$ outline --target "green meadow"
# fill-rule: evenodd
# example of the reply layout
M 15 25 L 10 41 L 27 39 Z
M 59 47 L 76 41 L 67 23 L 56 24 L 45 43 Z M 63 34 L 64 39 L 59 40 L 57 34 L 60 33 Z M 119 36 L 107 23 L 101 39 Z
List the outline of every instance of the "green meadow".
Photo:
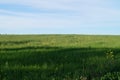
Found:
M 100 35 L 0 35 L 0 80 L 120 80 L 120 36 Z

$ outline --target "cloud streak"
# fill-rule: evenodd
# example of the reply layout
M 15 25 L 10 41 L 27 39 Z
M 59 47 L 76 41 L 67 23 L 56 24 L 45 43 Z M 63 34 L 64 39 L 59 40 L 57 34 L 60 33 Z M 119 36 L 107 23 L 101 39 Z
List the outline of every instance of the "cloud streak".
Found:
M 69 27 L 74 32 L 79 30 L 82 32 L 81 30 L 87 30 L 84 32 L 88 31 L 87 28 L 95 28 L 96 30 L 102 28 L 116 27 L 120 26 L 120 22 L 119 24 L 120 18 L 120 10 L 114 7 L 114 5 L 110 4 L 114 1 L 110 0 L 33 0 L 1 0 L 0 3 L 4 6 L 0 6 L 0 32 L 6 32 L 5 30 L 11 31 L 11 29 L 18 30 L 18 32 L 22 32 L 24 28 L 28 29 L 30 28 L 36 30 L 36 29 L 40 29 L 43 33 L 45 30 L 44 28 L 44 31 L 41 30 L 45 27 L 48 32 L 49 34 L 49 30 L 47 30 L 48 29 L 53 29 L 53 32 L 57 33 L 56 32 L 55 30 L 61 29 L 59 28 L 65 29 L 65 31 L 69 30 Z M 14 9 L 13 8 L 15 7 L 12 7 L 16 5 L 16 8 Z M 7 7 L 3 5 L 8 5 Z M 72 33 L 70 32 L 72 31 L 68 32 L 66 33 Z M 19 5 L 19 8 L 17 8 L 18 7 L 17 5 Z M 99 30 L 98 32 L 100 33 Z M 34 32 L 36 31 L 32 31 Z M 59 30 L 58 32 L 60 32 Z M 8 33 L 10 33 L 9 31 Z M 20 30 L 22 31 L 19 31 Z M 94 31 L 93 32 L 94 34 Z M 101 32 L 102 34 L 102 31 Z

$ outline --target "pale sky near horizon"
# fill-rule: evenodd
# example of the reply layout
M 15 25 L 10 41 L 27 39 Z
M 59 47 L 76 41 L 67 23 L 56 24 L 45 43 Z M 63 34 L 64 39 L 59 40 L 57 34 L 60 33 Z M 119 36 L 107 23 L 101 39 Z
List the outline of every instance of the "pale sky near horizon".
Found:
M 120 35 L 120 0 L 1 0 L 0 3 L 0 33 L 5 34 L 116 34 Z

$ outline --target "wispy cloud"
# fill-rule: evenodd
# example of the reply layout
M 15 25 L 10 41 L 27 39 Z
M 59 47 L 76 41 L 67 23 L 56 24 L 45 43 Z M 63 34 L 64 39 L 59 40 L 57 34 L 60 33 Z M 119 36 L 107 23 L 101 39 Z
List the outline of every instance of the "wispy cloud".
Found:
M 1 0 L 0 3 L 0 31 L 3 32 L 4 32 L 6 28 L 9 31 L 14 28 L 14 29 L 22 31 L 25 28 L 40 29 L 42 32 L 42 28 L 46 28 L 46 29 L 52 28 L 53 30 L 57 28 L 59 29 L 60 28 L 67 30 L 65 31 L 69 30 L 69 27 L 74 32 L 78 30 L 82 30 L 88 28 L 94 28 L 98 29 L 106 27 L 106 28 L 111 27 L 116 27 L 120 26 L 120 22 L 119 24 L 120 18 L 120 9 L 114 7 L 117 1 L 107 0 Z M 71 32 L 72 31 L 68 32 L 71 33 Z M 49 32 L 47 29 L 48 32 L 49 34 Z M 21 31 L 17 31 L 19 32 Z M 33 32 L 35 32 L 34 30 Z M 58 32 L 60 32 L 59 30 Z M 115 4 L 112 4 L 113 3 Z M 56 31 L 55 32 L 56 34 Z

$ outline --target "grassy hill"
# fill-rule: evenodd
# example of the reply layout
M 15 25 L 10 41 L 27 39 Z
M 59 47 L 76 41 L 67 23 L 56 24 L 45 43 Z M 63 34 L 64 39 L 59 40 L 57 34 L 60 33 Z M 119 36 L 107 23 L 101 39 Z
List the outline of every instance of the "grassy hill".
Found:
M 111 75 L 113 79 L 114 80 L 119 80 L 118 77 L 120 77 L 120 49 L 120 36 L 96 35 L 0 35 L 0 80 L 111 80 Z M 87 78 L 85 79 L 82 78 Z

